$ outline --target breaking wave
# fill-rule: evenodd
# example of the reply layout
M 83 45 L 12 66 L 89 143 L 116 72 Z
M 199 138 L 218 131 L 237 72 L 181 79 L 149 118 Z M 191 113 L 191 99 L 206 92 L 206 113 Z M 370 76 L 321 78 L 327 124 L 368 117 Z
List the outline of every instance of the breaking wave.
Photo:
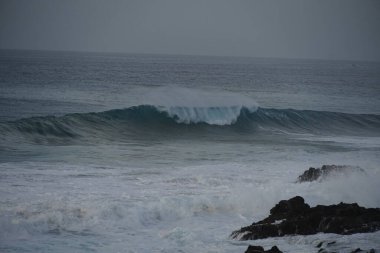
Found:
M 327 133 L 341 134 L 348 133 L 352 134 L 369 133 L 377 135 L 380 133 L 380 115 L 366 114 L 351 114 L 335 112 L 314 111 L 308 110 L 256 108 L 243 106 L 199 107 L 173 106 L 169 107 L 164 106 L 140 105 L 124 109 L 118 109 L 95 113 L 71 114 L 59 117 L 49 116 L 28 118 L 0 124 L 0 129 L 4 136 L 12 132 L 34 135 L 75 138 L 92 134 L 98 137 L 111 132 L 114 136 L 126 134 L 140 134 L 150 132 L 161 133 L 175 131 L 180 132 L 184 130 L 189 131 L 193 129 L 199 130 L 206 129 L 242 129 L 256 131 L 282 131 L 296 133 Z

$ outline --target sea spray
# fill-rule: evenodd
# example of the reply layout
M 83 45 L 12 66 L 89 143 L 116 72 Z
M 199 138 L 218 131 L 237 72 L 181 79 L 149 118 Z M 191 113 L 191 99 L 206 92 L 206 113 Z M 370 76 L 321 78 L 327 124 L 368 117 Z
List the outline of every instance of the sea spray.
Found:
M 240 115 L 242 109 L 244 108 L 250 112 L 256 111 L 258 107 L 257 103 L 251 98 L 237 93 L 219 92 L 214 92 L 208 91 L 174 87 L 163 87 L 154 90 L 146 94 L 144 101 L 148 104 L 156 106 L 161 111 L 167 112 L 169 116 L 175 118 L 176 122 L 188 124 L 195 123 L 206 123 L 212 125 L 227 125 L 234 124 Z

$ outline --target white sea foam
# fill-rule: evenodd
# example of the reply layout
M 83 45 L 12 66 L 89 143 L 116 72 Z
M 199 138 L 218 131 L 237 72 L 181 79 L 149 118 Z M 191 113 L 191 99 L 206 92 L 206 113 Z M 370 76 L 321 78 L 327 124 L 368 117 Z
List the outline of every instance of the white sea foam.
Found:
M 32 246 L 38 251 L 51 247 L 57 252 L 67 251 L 67 238 L 81 238 L 70 241 L 71 249 L 91 250 L 101 252 L 125 252 L 126 245 L 134 252 L 243 252 L 251 242 L 230 241 L 229 235 L 232 231 L 266 217 L 271 209 L 279 200 L 301 195 L 310 206 L 321 204 L 335 204 L 341 202 L 354 202 L 367 207 L 380 207 L 380 199 L 377 193 L 380 174 L 376 166 L 378 159 L 375 153 L 367 151 L 358 155 L 358 152 L 345 152 L 332 155 L 321 153 L 317 156 L 304 151 L 300 152 L 279 151 L 273 153 L 263 149 L 254 162 L 231 162 L 170 167 L 138 168 L 125 165 L 115 166 L 69 165 L 65 163 L 4 163 L 0 165 L 3 178 L 0 190 L 5 204 L 0 207 L 0 243 L 6 247 L 12 247 L 22 241 L 22 251 Z M 285 252 L 312 252 L 319 241 L 332 239 L 338 241 L 332 249 L 339 252 L 358 247 L 379 249 L 380 245 L 375 234 L 343 236 L 339 235 L 321 235 L 272 238 L 253 242 L 266 248 L 276 245 Z M 321 182 L 295 183 L 297 176 L 310 166 L 320 166 L 322 161 L 328 164 L 333 162 L 357 165 L 365 169 L 367 173 L 355 173 L 329 178 Z
M 160 110 L 165 111 L 172 117 L 176 118 L 177 122 L 182 123 L 198 123 L 202 122 L 214 125 L 227 125 L 235 122 L 240 114 L 242 108 L 245 108 L 251 112 L 257 111 L 257 103 L 252 99 L 246 96 L 240 94 L 224 92 L 215 92 L 174 87 L 163 87 L 150 92 L 145 96 L 144 103 L 156 106 Z

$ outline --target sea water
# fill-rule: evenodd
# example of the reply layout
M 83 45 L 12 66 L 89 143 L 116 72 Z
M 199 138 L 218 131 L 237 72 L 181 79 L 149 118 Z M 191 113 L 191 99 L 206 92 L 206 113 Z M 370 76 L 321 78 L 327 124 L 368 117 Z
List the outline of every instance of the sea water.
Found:
M 321 234 L 306 236 L 289 236 L 252 241 L 236 241 L 229 237 L 231 232 L 266 217 L 278 201 L 300 195 L 311 205 L 355 202 L 364 207 L 380 207 L 380 64 L 372 62 L 266 59 L 219 57 L 110 54 L 25 51 L 0 51 L 0 252 L 244 252 L 249 244 L 261 245 L 266 248 L 276 245 L 285 252 L 317 252 L 316 245 L 322 241 L 336 241 L 329 249 L 344 253 L 356 248 L 380 250 L 380 232 L 349 235 Z M 319 167 L 324 164 L 359 166 L 365 173 L 358 171 L 330 177 L 323 181 L 296 183 L 297 176 L 310 167 Z

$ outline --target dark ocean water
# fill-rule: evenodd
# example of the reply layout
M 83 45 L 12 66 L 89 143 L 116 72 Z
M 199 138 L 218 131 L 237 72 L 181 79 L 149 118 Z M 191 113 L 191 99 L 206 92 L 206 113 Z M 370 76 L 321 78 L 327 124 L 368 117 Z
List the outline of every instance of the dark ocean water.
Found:
M 219 57 L 107 54 L 62 52 L 16 51 L 0 51 L 0 227 L 0 251 L 11 252 L 195 252 L 244 252 L 247 244 L 229 240 L 229 233 L 266 215 L 269 209 L 280 200 L 301 194 L 310 205 L 342 202 L 357 202 L 363 206 L 379 207 L 380 159 L 380 63 L 339 61 L 268 59 Z M 347 236 L 321 235 L 261 240 L 262 245 L 278 245 L 287 252 L 311 252 L 319 241 L 332 237 L 337 243 L 332 250 L 348 251 L 347 246 L 380 249 L 379 233 Z M 294 184 L 297 175 L 311 166 L 319 167 L 324 164 L 339 164 L 362 167 L 367 173 L 345 175 L 322 182 Z

